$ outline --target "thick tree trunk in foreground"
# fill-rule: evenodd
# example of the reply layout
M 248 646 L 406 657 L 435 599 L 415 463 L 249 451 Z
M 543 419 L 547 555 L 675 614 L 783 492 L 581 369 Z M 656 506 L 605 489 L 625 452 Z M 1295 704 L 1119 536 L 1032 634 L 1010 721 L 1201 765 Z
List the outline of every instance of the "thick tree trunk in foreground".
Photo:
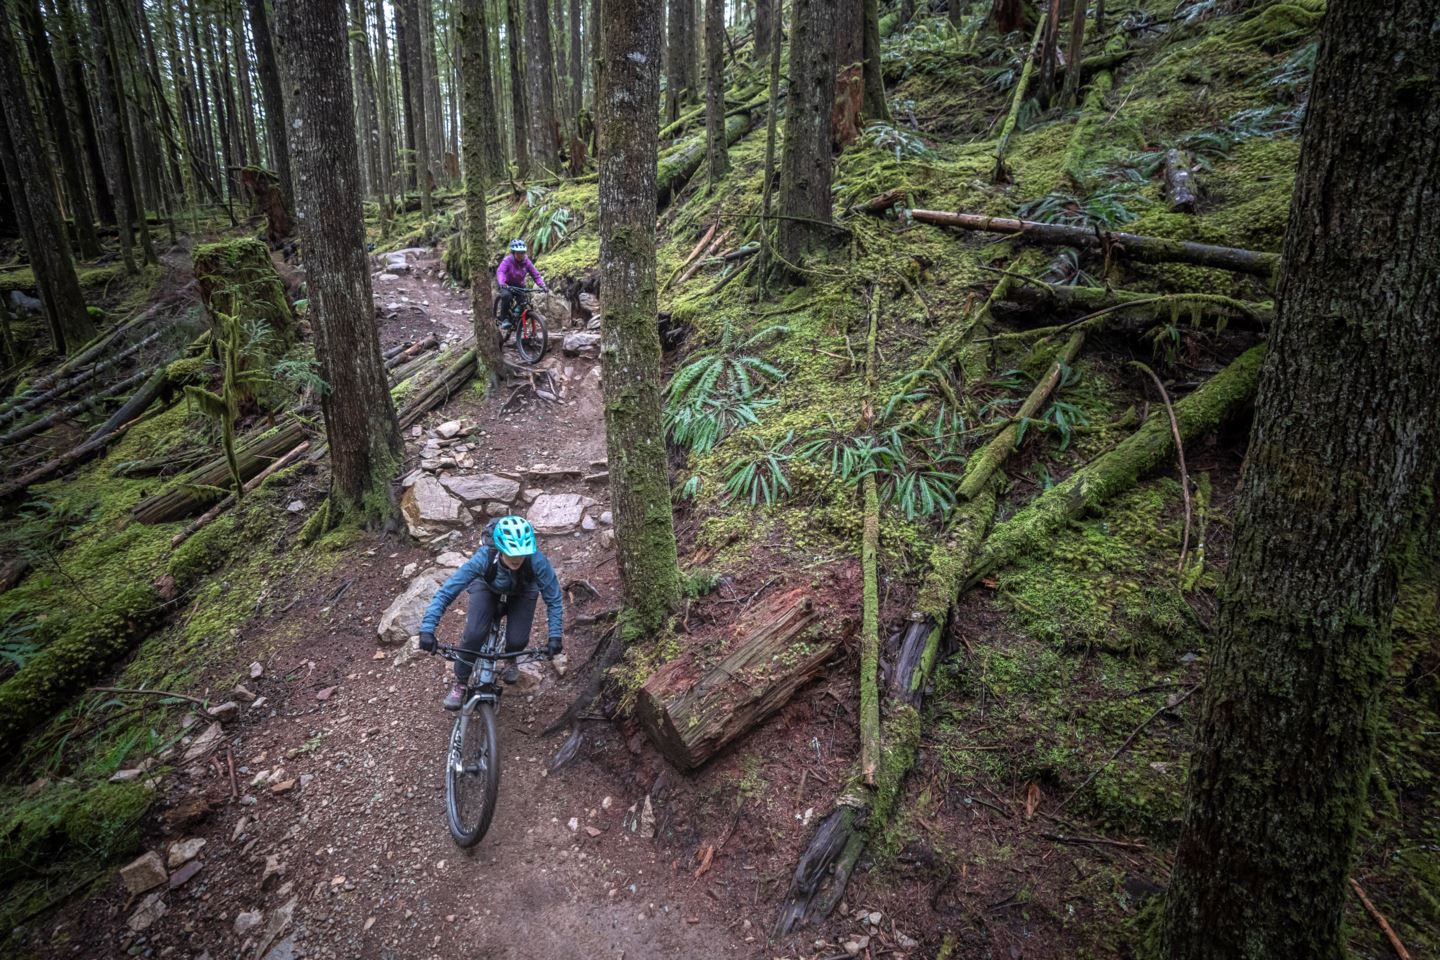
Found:
M 622 642 L 658 628 L 679 594 L 679 577 L 661 409 L 661 348 L 656 320 L 656 112 L 658 107 L 660 32 L 650 4 L 641 0 L 606 0 L 602 42 L 602 84 L 598 116 L 601 268 L 605 314 L 601 352 L 610 483 L 616 523 L 616 545 L 625 607 Z
M 827 241 L 830 231 L 823 225 L 831 223 L 831 191 L 832 165 L 830 125 L 831 108 L 834 101 L 836 64 L 833 31 L 837 9 L 836 0 L 795 0 L 790 55 L 790 72 L 780 173 L 779 204 L 778 251 L 783 267 L 791 272 L 800 268 L 807 254 Z
M 476 345 L 489 382 L 493 384 L 503 371 L 501 353 L 492 319 L 489 245 L 487 237 L 486 200 L 488 177 L 486 145 L 495 141 L 495 123 L 492 92 L 488 80 L 488 32 L 485 17 L 485 0 L 461 0 L 458 30 L 460 67 L 463 86 L 461 112 L 465 212 L 464 229 L 464 253 L 470 278 L 472 323 Z
M 706 122 L 709 181 L 713 186 L 729 171 L 730 165 L 725 135 L 724 74 L 724 0 L 705 0 L 706 56 Z
M 296 184 L 306 272 L 321 377 L 330 387 L 321 398 L 332 467 L 332 515 L 353 517 L 372 525 L 384 524 L 396 513 L 391 481 L 403 450 L 380 353 L 364 236 L 351 90 L 346 69 L 346 34 L 343 10 L 337 0 L 278 0 L 276 7 L 287 80 L 293 85 L 295 113 L 290 144 Z
M 8 18 L 0 16 L 0 122 L 7 124 L 6 142 L 0 145 L 7 155 L 5 166 L 11 194 L 20 220 L 27 250 L 57 353 L 63 353 L 68 346 L 80 346 L 95 333 L 76 277 L 72 257 L 49 172 L 49 162 L 39 138 L 23 77 L 18 47 Z
M 718 661 L 706 667 L 687 654 L 662 666 L 642 687 L 636 701 L 637 718 L 659 751 L 682 771 L 698 767 L 787 703 L 799 688 L 818 674 L 843 643 L 845 631 L 826 623 L 808 595 L 796 599 L 792 590 L 748 613 L 745 623 L 734 628 L 741 636 Z
M 1435 483 L 1440 450 L 1440 391 L 1433 365 L 1440 352 L 1440 225 L 1427 205 L 1440 155 L 1440 36 L 1431 0 L 1331 0 L 1324 22 L 1288 229 L 1272 346 L 1262 374 L 1251 440 L 1241 481 L 1234 544 L 1220 605 L 1186 814 L 1163 919 L 1162 950 L 1171 960 L 1300 957 L 1328 960 L 1347 955 L 1340 924 L 1356 835 L 1365 814 L 1380 706 L 1391 663 L 1390 629 L 1398 581 L 1398 558 L 1419 496 Z

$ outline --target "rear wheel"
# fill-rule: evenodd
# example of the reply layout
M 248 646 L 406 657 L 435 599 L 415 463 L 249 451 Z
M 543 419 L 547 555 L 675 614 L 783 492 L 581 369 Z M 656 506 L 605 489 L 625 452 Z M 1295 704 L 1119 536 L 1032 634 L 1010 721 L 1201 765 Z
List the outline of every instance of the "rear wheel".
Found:
M 548 335 L 543 317 L 533 310 L 526 309 L 521 317 L 516 338 L 517 351 L 523 360 L 532 364 L 538 362 L 543 356 L 548 344 Z
M 492 819 L 497 801 L 500 776 L 498 738 L 493 704 L 480 703 L 471 711 L 462 710 L 455 720 L 446 761 L 446 798 L 449 827 L 455 843 L 462 848 L 470 848 L 484 836 Z

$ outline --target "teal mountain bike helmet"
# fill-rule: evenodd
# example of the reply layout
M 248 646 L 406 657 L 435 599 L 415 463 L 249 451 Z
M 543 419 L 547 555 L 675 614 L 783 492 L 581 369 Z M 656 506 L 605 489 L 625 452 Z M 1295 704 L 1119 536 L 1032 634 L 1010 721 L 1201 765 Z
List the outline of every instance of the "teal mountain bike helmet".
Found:
M 512 252 L 518 252 L 523 253 L 527 252 L 527 247 L 523 240 L 519 239 L 515 239 L 510 242 L 509 249 Z
M 503 555 L 515 557 L 533 556 L 537 549 L 534 527 L 523 517 L 511 515 L 499 519 L 493 531 L 493 542 Z

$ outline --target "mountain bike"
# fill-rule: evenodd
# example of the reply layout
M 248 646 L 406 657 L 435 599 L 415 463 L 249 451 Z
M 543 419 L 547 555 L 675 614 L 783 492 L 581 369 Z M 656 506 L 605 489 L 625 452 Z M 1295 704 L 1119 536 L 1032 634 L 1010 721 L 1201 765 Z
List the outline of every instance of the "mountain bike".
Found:
M 548 334 L 543 316 L 533 308 L 531 288 L 508 285 L 501 290 L 511 294 L 511 309 L 507 327 L 506 318 L 500 317 L 501 301 L 498 297 L 494 307 L 502 347 L 514 335 L 517 352 L 525 362 L 533 364 L 541 359 L 548 345 Z
M 472 847 L 483 838 L 492 820 L 497 802 L 500 777 L 500 757 L 496 716 L 503 689 L 500 679 L 499 661 L 527 662 L 552 659 L 544 650 L 527 649 L 510 653 L 505 651 L 504 627 L 507 603 L 503 599 L 494 615 L 484 646 L 477 652 L 467 652 L 457 647 L 437 646 L 435 651 L 449 661 L 463 660 L 472 664 L 464 705 L 456 716 L 446 753 L 445 777 L 447 817 L 450 831 L 455 843 L 462 848 Z

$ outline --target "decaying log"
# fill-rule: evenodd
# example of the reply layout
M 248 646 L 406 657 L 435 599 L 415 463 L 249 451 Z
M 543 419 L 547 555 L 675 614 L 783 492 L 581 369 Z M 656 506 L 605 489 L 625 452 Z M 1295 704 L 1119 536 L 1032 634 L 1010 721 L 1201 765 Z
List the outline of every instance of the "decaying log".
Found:
M 293 462 L 309 448 L 309 441 L 305 441 L 276 460 L 245 483 L 241 492 L 250 493 L 260 486 L 266 479 Z M 236 503 L 236 496 L 232 493 L 190 524 L 172 539 L 171 544 L 172 549 L 178 546 L 196 532 L 214 520 Z
M 703 764 L 725 746 L 785 704 L 797 689 L 816 675 L 841 644 L 842 637 L 824 621 L 812 600 L 791 590 L 758 608 L 745 618 L 749 630 L 718 661 L 707 662 L 703 651 L 690 652 L 660 668 L 639 691 L 636 707 L 637 718 L 658 750 L 677 767 L 688 770 Z
M 704 131 L 700 131 L 684 143 L 660 157 L 658 163 L 656 186 L 657 196 L 657 210 L 663 210 L 676 195 L 682 190 L 702 164 L 707 154 L 706 135 Z M 753 129 L 764 114 L 761 102 L 740 109 L 725 119 L 724 133 L 727 147 L 732 145 Z
M 413 398 L 408 399 L 397 413 L 399 424 L 402 429 L 410 426 L 432 408 L 444 402 L 474 376 L 477 368 L 476 351 L 471 347 L 459 352 L 455 359 L 446 365 L 435 379 Z
M 395 368 L 439 346 L 438 338 L 432 333 L 421 340 L 402 348 L 390 356 L 385 357 L 384 364 L 387 370 Z
M 1146 474 L 1175 458 L 1176 450 L 1171 425 L 1166 417 L 1151 417 L 1139 430 L 1112 449 L 1040 495 L 1012 517 L 997 526 L 987 539 L 979 558 L 960 586 L 968 589 L 988 573 L 1047 543 L 1062 526 L 1132 487 Z M 1184 443 L 1219 426 L 1253 400 L 1265 351 L 1263 344 L 1247 351 L 1193 392 L 1173 405 L 1176 426 Z
M 1085 333 L 1081 330 L 1073 333 L 1046 374 L 1031 391 L 1011 422 L 1001 430 L 982 448 L 970 456 L 957 493 L 963 499 L 971 499 L 983 489 L 1017 444 L 1022 424 L 1035 417 L 1061 380 L 1064 369 L 1074 361 L 1084 343 Z
M 0 436 L 0 446 L 16 443 L 39 433 L 82 412 L 91 409 L 104 400 L 137 387 L 155 373 L 154 369 L 140 371 L 97 392 L 88 395 L 60 409 Z
M 1166 154 L 1164 170 L 1165 174 L 1166 192 L 1172 212 L 1194 213 L 1197 201 L 1189 162 L 1178 149 L 1169 149 Z
M 860 716 L 859 723 L 861 776 L 867 785 L 873 786 L 882 751 L 878 682 L 879 638 L 879 603 L 877 561 L 879 534 L 879 504 L 876 482 L 873 473 L 866 476 L 863 484 L 865 505 L 861 554 L 863 578 L 862 615 L 860 646 Z
M 908 215 L 917 221 L 951 228 L 1016 235 L 1039 244 L 1083 247 L 1143 263 L 1179 262 L 1249 274 L 1272 282 L 1279 264 L 1280 255 L 1243 249 L 1144 236 L 1120 232 L 1100 232 L 1087 228 L 965 213 L 912 209 Z
M 151 524 L 179 521 L 226 497 L 225 487 L 232 482 L 231 470 L 224 457 L 220 456 L 209 460 L 169 485 L 159 493 L 142 501 L 133 508 L 133 515 L 139 522 Z M 276 459 L 308 439 L 308 428 L 300 421 L 291 419 L 259 436 L 237 445 L 236 457 L 242 482 L 250 479 L 270 465 Z
M 1059 285 L 1025 279 L 1010 285 L 995 313 L 1007 321 L 1021 314 L 1041 313 L 1051 317 L 1056 311 L 1088 314 L 1130 303 L 1122 315 L 1126 318 L 1141 318 L 1152 323 L 1167 322 L 1172 316 L 1171 304 L 1154 302 L 1156 294 L 1112 288 Z M 1207 324 L 1236 323 L 1251 327 L 1268 325 L 1273 318 L 1273 304 L 1266 302 L 1251 302 L 1198 299 L 1181 306 L 1181 315 Z
M 31 485 L 48 480 L 95 456 L 120 437 L 165 390 L 168 383 L 165 367 L 163 363 L 140 388 L 103 424 L 82 443 L 66 453 L 39 466 L 0 488 L 0 502 L 6 501 L 28 489 Z
M 156 331 L 130 346 L 99 362 L 84 368 L 45 391 L 14 405 L 0 413 L 0 423 L 4 423 L 40 408 L 94 379 L 100 372 L 128 361 L 138 352 L 158 339 L 165 331 Z
M 902 187 L 879 194 L 849 208 L 853 211 L 871 214 L 881 214 L 898 206 L 903 208 L 909 199 L 908 191 Z

